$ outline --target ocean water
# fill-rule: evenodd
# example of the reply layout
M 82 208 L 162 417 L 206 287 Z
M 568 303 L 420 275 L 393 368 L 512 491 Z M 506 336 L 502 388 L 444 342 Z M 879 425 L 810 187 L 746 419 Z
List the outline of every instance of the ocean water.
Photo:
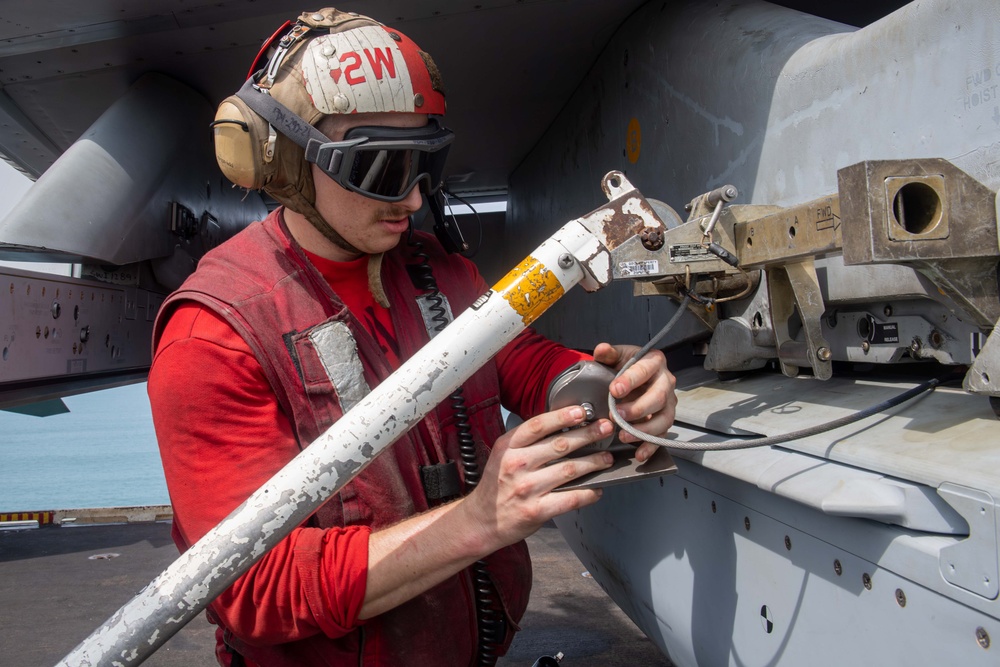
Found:
M 145 383 L 63 398 L 70 412 L 46 417 L 38 417 L 0 411 L 0 512 L 47 510 L 75 508 L 167 504 L 169 500 L 155 438 Z

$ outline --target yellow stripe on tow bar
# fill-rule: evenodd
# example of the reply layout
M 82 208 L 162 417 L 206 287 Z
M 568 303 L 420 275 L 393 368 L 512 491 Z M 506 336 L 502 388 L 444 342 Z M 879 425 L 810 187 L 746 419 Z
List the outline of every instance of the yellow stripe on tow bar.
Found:
M 534 257 L 529 256 L 494 285 L 494 290 L 504 298 L 521 317 L 525 326 L 529 325 L 536 319 L 555 301 L 563 295 L 564 290 L 556 275 Z

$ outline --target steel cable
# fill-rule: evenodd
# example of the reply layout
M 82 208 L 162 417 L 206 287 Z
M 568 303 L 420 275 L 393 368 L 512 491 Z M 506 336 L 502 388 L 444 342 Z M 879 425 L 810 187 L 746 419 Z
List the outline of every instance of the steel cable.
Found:
M 938 378 L 933 378 L 882 402 L 851 414 L 825 423 L 779 435 L 739 440 L 730 440 L 710 443 L 673 440 L 644 433 L 625 421 L 617 412 L 617 400 L 608 392 L 609 416 L 619 428 L 645 442 L 670 449 L 690 451 L 723 451 L 775 445 L 819 434 L 854 423 L 897 406 L 937 386 L 942 380 Z M 652 340 L 635 353 L 615 376 L 619 377 L 651 349 L 676 325 L 690 301 L 690 296 L 686 294 L 676 313 Z

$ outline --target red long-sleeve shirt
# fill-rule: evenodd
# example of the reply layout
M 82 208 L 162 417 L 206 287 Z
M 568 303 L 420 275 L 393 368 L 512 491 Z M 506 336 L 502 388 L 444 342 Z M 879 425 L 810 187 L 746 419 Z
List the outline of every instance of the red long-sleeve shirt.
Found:
M 247 344 L 224 320 L 196 303 L 181 304 L 170 318 L 156 350 L 148 384 L 156 431 L 174 512 L 175 538 L 182 548 L 198 540 L 300 451 L 290 424 Z M 320 633 L 336 638 L 357 628 L 366 585 L 369 529 L 361 525 L 339 529 L 297 528 L 244 574 L 211 607 L 225 625 L 247 642 L 265 644 L 290 642 Z M 561 347 L 528 330 L 497 354 L 502 404 L 517 414 L 528 416 L 542 412 L 548 385 L 564 369 L 586 356 Z M 339 264 L 309 254 L 312 261 L 355 316 L 379 342 L 393 368 L 399 365 L 393 327 L 387 310 L 376 303 L 368 290 L 366 258 Z M 485 292 L 488 287 L 470 262 L 469 277 Z

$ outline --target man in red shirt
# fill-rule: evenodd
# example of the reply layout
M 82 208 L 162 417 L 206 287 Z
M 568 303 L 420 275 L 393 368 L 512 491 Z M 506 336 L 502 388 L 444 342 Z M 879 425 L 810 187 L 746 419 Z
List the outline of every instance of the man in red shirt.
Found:
M 410 230 L 410 218 L 440 186 L 443 160 L 453 135 L 438 122 L 446 109 L 439 74 L 430 57 L 400 33 L 362 16 L 325 9 L 304 14 L 273 36 L 267 62 L 237 94 L 223 102 L 216 117 L 216 150 L 222 170 L 239 186 L 265 189 L 283 205 L 205 257 L 192 277 L 164 305 L 156 324 L 149 395 L 175 517 L 174 537 L 182 551 L 200 538 L 419 348 L 452 315 L 466 308 L 488 288 L 470 261 L 444 251 L 434 237 Z M 567 481 L 610 466 L 611 454 L 599 452 L 550 466 L 553 461 L 612 433 L 607 419 L 576 429 L 586 418 L 578 406 L 546 413 L 546 393 L 553 380 L 585 355 L 563 348 L 527 330 L 463 385 L 463 393 L 435 409 L 258 562 L 210 606 L 209 618 L 219 625 L 217 654 L 222 665 L 489 665 L 507 649 L 526 605 L 531 576 L 524 539 L 552 517 L 597 501 L 599 490 L 551 491 Z M 649 433 L 663 434 L 674 420 L 674 381 L 661 354 L 654 351 L 611 384 L 624 417 Z M 600 344 L 593 358 L 620 368 L 635 348 Z M 501 403 L 528 421 L 504 435 L 498 412 Z M 643 443 L 636 455 L 645 461 L 654 448 Z

